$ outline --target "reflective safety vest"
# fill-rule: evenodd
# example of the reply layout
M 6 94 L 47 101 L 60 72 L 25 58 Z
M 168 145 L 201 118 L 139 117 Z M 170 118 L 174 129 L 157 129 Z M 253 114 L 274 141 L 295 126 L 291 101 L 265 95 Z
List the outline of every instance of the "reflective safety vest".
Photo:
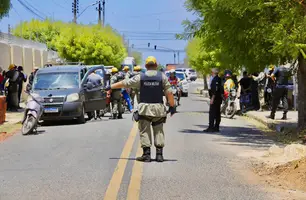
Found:
M 164 92 L 163 91 L 162 74 L 159 70 L 155 76 L 148 76 L 144 73 L 141 73 L 140 86 L 140 103 L 149 103 L 147 104 L 159 103 L 163 104 L 163 96 Z

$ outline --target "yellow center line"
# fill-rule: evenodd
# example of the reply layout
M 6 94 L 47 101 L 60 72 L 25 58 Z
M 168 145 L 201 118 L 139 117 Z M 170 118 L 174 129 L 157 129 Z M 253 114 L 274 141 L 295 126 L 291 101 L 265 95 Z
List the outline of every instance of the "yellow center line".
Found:
M 138 200 L 140 195 L 141 182 L 142 178 L 143 167 L 143 163 L 135 160 L 133 168 L 130 182 L 128 190 L 127 199 L 128 200 Z M 142 152 L 141 144 L 139 144 L 138 149 L 136 155 L 138 156 L 136 157 L 141 156 Z
M 109 184 L 106 192 L 104 198 L 104 200 L 116 200 L 120 187 L 122 180 L 131 151 L 136 137 L 137 131 L 137 123 L 134 123 L 133 127 L 131 131 L 128 139 L 125 145 L 119 160 L 112 177 Z

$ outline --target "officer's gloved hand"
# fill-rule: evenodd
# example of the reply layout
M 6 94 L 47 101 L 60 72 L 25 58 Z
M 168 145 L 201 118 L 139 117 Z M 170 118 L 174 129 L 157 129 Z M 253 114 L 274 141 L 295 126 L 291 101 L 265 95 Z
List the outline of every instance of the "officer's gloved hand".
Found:
M 175 114 L 175 108 L 170 106 L 169 108 L 169 112 L 171 115 L 171 116 Z

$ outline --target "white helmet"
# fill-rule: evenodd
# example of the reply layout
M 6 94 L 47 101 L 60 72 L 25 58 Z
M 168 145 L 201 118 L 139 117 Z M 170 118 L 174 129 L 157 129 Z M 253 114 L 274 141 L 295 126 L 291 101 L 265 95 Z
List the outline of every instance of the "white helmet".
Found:
M 171 68 L 170 73 L 175 73 L 175 71 L 176 70 L 172 69 Z

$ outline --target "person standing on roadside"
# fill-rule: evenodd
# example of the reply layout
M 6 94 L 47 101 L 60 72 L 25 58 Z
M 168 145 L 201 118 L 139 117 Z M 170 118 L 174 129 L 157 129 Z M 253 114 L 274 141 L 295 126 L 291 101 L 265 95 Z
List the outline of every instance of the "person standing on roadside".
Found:
M 275 113 L 280 102 L 280 99 L 282 102 L 284 111 L 283 112 L 283 117 L 280 119 L 285 120 L 287 119 L 288 105 L 288 91 L 289 79 L 291 75 L 291 73 L 288 67 L 282 66 L 280 67 L 275 69 L 271 76 L 270 76 L 276 83 L 275 89 L 273 93 L 272 108 L 270 116 L 271 119 L 275 119 Z
M 213 68 L 215 69 L 212 69 L 212 80 L 210 86 L 209 94 L 210 98 L 209 118 L 209 124 L 208 128 L 203 132 L 219 132 L 219 128 L 221 120 L 221 113 L 220 109 L 222 102 L 222 97 L 224 92 L 222 84 L 222 81 L 218 74 L 219 74 L 219 70 L 217 68 Z
M 165 93 L 169 102 L 169 112 L 171 113 L 171 117 L 174 113 L 174 98 L 171 90 L 171 86 L 166 75 L 159 71 L 157 71 L 157 62 L 155 57 L 149 56 L 146 60 L 146 65 L 147 71 L 139 74 L 130 79 L 119 82 L 111 85 L 112 86 L 105 89 L 107 90 L 121 88 L 138 88 L 140 91 L 140 101 L 138 107 L 138 111 L 134 113 L 134 117 L 135 121 L 138 121 L 138 126 L 140 134 L 140 142 L 143 149 L 143 156 L 136 158 L 137 161 L 146 162 L 151 162 L 151 151 L 152 141 L 151 126 L 153 130 L 154 140 L 154 144 L 156 148 L 156 162 L 163 162 L 164 160 L 163 153 L 164 143 L 164 134 L 163 125 L 166 121 L 167 115 L 167 110 L 163 102 L 163 94 Z
M 18 86 L 18 108 L 22 108 L 20 106 L 21 96 L 23 88 L 23 83 L 27 81 L 27 77 L 23 72 L 23 68 L 24 67 L 20 66 L 16 69 L 19 71 Z
M 35 67 L 33 73 L 32 71 L 29 77 L 29 81 L 27 85 L 26 91 L 29 92 L 30 92 L 30 91 L 32 88 L 33 83 L 36 72 L 40 69 L 37 67 Z
M 7 87 L 8 91 L 7 100 L 7 106 L 8 110 L 13 111 L 18 111 L 18 84 L 19 72 L 17 71 L 17 67 L 13 64 L 11 64 L 8 69 L 8 72 L 6 72 L 6 80 L 8 81 L 8 85 Z

